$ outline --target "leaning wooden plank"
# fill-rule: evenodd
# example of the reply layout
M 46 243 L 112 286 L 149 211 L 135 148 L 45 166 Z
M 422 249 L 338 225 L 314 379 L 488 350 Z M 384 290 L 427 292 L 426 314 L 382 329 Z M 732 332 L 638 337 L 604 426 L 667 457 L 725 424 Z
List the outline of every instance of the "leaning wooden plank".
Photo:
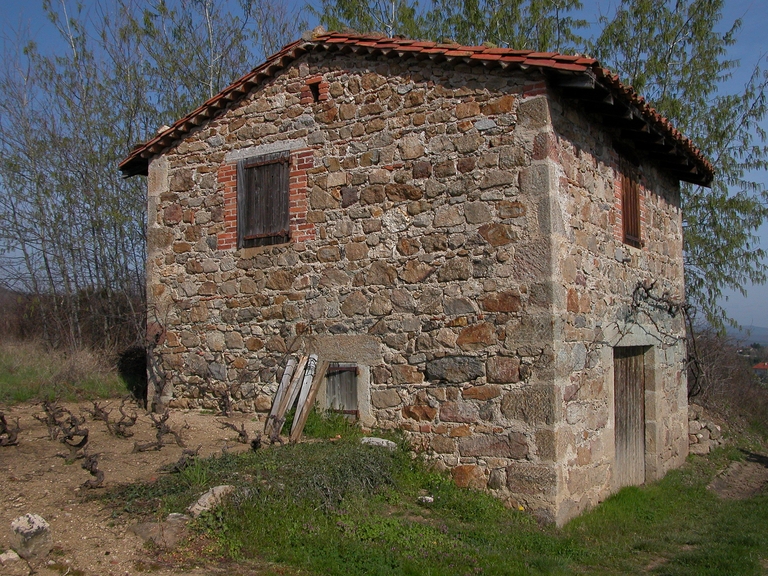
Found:
M 301 436 L 309 414 L 313 406 L 319 390 L 321 381 L 324 378 L 329 366 L 329 361 L 322 361 L 320 366 L 316 371 L 313 382 L 303 409 L 299 418 L 294 420 L 298 423 L 295 429 L 291 431 L 290 441 L 296 443 Z
M 288 361 L 286 366 L 279 386 L 274 399 L 270 413 L 265 423 L 264 434 L 268 437 L 270 436 L 275 419 L 275 417 L 282 399 L 285 395 L 295 368 L 297 363 L 295 358 L 291 357 Z
M 317 364 L 318 358 L 316 354 L 311 354 L 307 363 L 295 414 L 292 426 L 291 431 L 295 430 L 299 417 L 305 405 L 308 394 L 310 389 Z
M 285 407 L 281 415 L 282 416 L 293 407 L 299 394 L 303 380 L 303 378 L 309 358 L 310 357 L 305 356 L 301 358 L 300 364 L 295 372 L 287 394 L 287 402 L 285 402 Z
M 300 359 L 287 390 L 283 397 L 276 413 L 272 432 L 270 437 L 278 437 L 284 421 L 285 414 L 290 407 L 295 399 L 308 358 L 305 356 Z

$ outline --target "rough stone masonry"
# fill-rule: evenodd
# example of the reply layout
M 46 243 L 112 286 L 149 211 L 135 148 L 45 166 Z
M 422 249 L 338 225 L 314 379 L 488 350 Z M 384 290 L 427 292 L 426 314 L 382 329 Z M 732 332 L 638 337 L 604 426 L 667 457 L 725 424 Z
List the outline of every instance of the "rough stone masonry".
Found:
M 357 363 L 359 416 L 363 426 L 406 430 L 414 446 L 451 471 L 459 485 L 486 489 L 551 521 L 564 522 L 614 491 L 613 347 L 640 346 L 645 350 L 646 479 L 658 478 L 686 457 L 688 440 L 682 318 L 637 300 L 635 288 L 644 283 L 673 300 L 684 296 L 679 182 L 642 157 L 635 162 L 641 189 L 642 248 L 621 242 L 621 158 L 609 132 L 549 87 L 542 75 L 409 59 L 310 52 L 291 61 L 222 114 L 211 119 L 151 160 L 149 167 L 148 290 L 151 324 L 166 331 L 153 353 L 160 402 L 179 408 L 216 408 L 221 397 L 230 395 L 237 410 L 268 411 L 288 354 L 315 352 L 328 361 Z M 237 161 L 243 158 L 290 150 L 290 243 L 237 249 Z

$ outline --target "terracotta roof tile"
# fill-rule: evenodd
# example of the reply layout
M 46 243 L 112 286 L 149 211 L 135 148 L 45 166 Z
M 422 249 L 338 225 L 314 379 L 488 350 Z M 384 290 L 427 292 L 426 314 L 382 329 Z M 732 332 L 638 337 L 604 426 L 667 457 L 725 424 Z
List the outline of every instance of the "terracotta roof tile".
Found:
M 120 165 L 120 169 L 127 175 L 147 173 L 148 159 L 175 143 L 176 139 L 214 115 L 216 111 L 241 98 L 254 86 L 264 79 L 272 76 L 304 53 L 315 50 L 347 50 L 346 46 L 363 48 L 370 53 L 396 53 L 401 59 L 420 54 L 433 57 L 464 58 L 490 66 L 497 62 L 503 65 L 526 69 L 534 68 L 556 72 L 581 73 L 588 74 L 605 84 L 606 88 L 637 109 L 644 119 L 662 133 L 667 135 L 686 152 L 700 174 L 698 178 L 703 183 L 710 181 L 714 172 L 712 166 L 692 141 L 684 136 L 629 86 L 623 84 L 617 75 L 602 67 L 597 60 L 583 56 L 479 46 L 462 46 L 456 43 L 440 43 L 388 37 L 371 34 L 363 35 L 332 32 L 314 36 L 309 40 L 298 40 L 289 44 L 258 67 L 241 77 L 228 87 L 183 118 L 179 119 L 172 127 L 133 149 Z

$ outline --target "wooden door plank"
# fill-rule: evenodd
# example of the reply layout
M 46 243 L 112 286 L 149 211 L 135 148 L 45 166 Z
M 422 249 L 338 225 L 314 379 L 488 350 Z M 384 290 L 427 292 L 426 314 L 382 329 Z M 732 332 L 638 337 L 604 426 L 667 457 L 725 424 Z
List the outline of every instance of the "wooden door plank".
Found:
M 265 423 L 264 433 L 266 436 L 270 436 L 276 417 L 280 405 L 288 387 L 297 364 L 296 359 L 291 356 L 287 363 L 279 386 L 273 401 L 270 413 Z
M 306 421 L 314 403 L 320 387 L 321 382 L 328 370 L 329 361 L 322 361 L 319 367 L 316 371 L 310 390 L 305 403 L 304 409 L 302 409 L 300 417 L 294 421 L 298 423 L 296 427 L 292 432 L 290 437 L 290 441 L 295 443 L 299 440 L 303 431 Z
M 305 405 L 313 379 L 318 360 L 318 356 L 315 354 L 311 354 L 309 358 L 306 366 L 302 384 L 298 399 L 297 406 L 291 429 L 291 434 L 296 428 L 300 417 Z
M 284 421 L 285 413 L 292 406 L 298 392 L 298 387 L 304 372 L 308 357 L 302 356 L 297 366 L 285 395 L 282 400 L 275 415 L 275 421 L 273 426 L 281 428 L 278 430 L 272 429 L 272 436 L 278 436 L 282 428 Z
M 625 347 L 615 349 L 614 360 L 615 456 L 615 469 L 616 487 L 642 484 L 645 480 L 645 410 L 644 348 L 640 347 Z

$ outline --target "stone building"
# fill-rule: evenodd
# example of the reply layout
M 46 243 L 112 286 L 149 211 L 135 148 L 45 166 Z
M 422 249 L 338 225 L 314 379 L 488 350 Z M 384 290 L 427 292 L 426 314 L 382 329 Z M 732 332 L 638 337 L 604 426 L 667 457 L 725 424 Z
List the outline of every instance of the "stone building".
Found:
M 149 326 L 153 342 L 150 401 L 177 407 L 217 407 L 223 397 L 245 412 L 268 410 L 288 355 L 313 352 L 333 363 L 319 396 L 322 406 L 353 412 L 365 427 L 405 429 L 416 447 L 451 471 L 458 484 L 484 489 L 560 524 L 622 486 L 659 478 L 686 458 L 688 444 L 684 328 L 678 305 L 684 295 L 679 181 L 709 184 L 713 168 L 693 144 L 618 79 L 590 58 L 324 32 L 293 43 L 182 119 L 130 153 L 120 166 L 125 175 L 148 175 L 148 271 Z

